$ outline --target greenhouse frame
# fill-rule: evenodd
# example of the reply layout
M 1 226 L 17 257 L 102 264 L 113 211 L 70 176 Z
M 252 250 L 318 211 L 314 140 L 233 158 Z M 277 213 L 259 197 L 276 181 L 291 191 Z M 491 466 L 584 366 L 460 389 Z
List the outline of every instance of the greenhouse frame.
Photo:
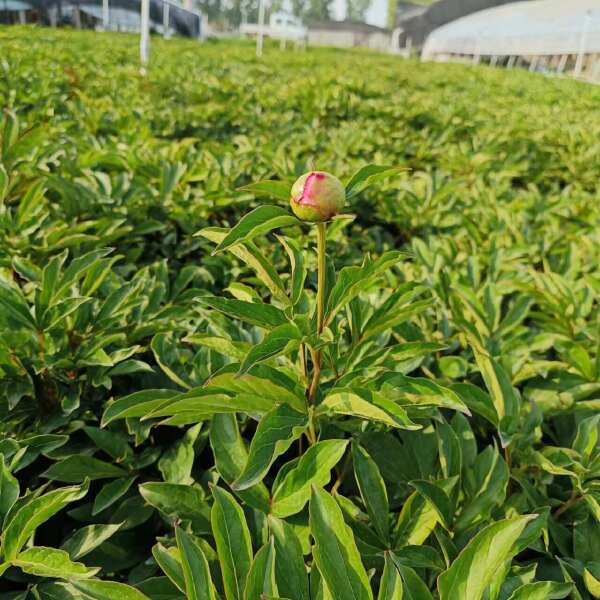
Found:
M 424 60 L 451 60 L 462 59 L 489 62 L 494 65 L 527 66 L 530 70 L 573 74 L 597 80 L 600 75 L 600 2 L 593 0 L 531 0 L 508 4 L 477 12 L 436 29 L 428 36 L 421 55 Z

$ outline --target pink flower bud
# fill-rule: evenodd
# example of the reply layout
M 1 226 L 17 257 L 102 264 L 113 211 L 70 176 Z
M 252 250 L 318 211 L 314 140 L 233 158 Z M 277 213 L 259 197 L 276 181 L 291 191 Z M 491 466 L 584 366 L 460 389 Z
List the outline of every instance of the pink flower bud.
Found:
M 339 213 L 345 202 L 345 188 L 339 179 L 329 173 L 320 171 L 312 171 L 301 176 L 293 185 L 291 191 L 290 205 L 295 215 L 303 221 L 316 222 L 327 221 Z

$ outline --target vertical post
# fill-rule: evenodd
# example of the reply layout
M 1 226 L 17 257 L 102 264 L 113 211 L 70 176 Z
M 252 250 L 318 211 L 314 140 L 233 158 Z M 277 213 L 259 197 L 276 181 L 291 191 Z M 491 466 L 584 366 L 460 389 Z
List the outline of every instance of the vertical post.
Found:
M 577 78 L 581 75 L 587 42 L 587 38 L 591 19 L 591 15 L 589 11 L 585 15 L 581 34 L 579 48 L 576 62 L 574 72 L 574 74 Z
M 263 47 L 264 26 L 265 12 L 265 8 L 264 4 L 265 0 L 259 0 L 258 25 L 258 30 L 256 48 L 256 53 L 257 57 L 262 57 Z
M 557 68 L 557 73 L 562 74 L 563 73 L 568 59 L 568 55 L 564 53 L 561 57 Z
M 169 14 L 170 10 L 170 4 L 167 2 L 163 2 L 163 37 L 166 38 L 168 37 L 169 29 L 169 22 L 170 18 Z
M 515 63 L 516 57 L 512 55 L 511 55 L 508 60 L 507 65 L 507 69 L 512 69 Z
M 26 11 L 24 10 L 20 10 L 19 13 L 19 20 L 20 24 L 26 24 Z
M 81 29 L 81 13 L 80 9 L 79 2 L 77 2 L 74 8 L 74 13 L 73 11 L 74 19 L 74 24 L 77 29 Z
M 203 18 L 201 13 L 198 13 L 198 39 L 202 41 L 203 35 Z
M 103 30 L 106 31 L 109 29 L 109 17 L 110 19 L 109 10 L 109 0 L 103 0 L 102 3 L 102 12 Z
M 477 39 L 475 47 L 475 51 L 472 60 L 473 64 L 477 64 L 480 62 L 481 54 L 481 49 L 479 39 Z
M 539 57 L 538 55 L 534 55 L 531 60 L 529 70 L 530 72 L 534 72 L 537 68 Z
M 150 0 L 141 0 L 140 31 L 140 54 L 141 70 L 142 74 L 145 74 L 145 68 L 148 63 L 149 57 L 149 18 Z
M 490 65 L 493 67 L 495 67 L 497 63 L 498 59 L 498 56 L 493 54 L 490 60 Z
M 412 49 L 412 40 L 411 36 L 408 36 L 406 40 L 406 44 L 405 49 L 406 53 L 406 57 L 409 58 L 411 57 Z

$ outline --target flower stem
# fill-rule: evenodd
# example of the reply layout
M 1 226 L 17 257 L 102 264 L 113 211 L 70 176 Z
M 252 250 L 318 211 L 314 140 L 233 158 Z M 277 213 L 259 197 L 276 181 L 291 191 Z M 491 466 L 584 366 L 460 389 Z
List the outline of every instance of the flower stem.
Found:
M 317 223 L 317 334 L 320 335 L 324 329 L 325 293 L 326 248 L 326 223 Z M 312 364 L 313 368 L 311 384 L 308 393 L 307 399 L 309 407 L 314 405 L 315 401 L 321 373 L 321 369 L 322 355 L 320 350 L 311 351 Z M 316 435 L 311 415 L 310 431 L 313 445 L 316 441 Z
M 324 305 L 325 283 L 326 259 L 326 224 L 320 221 L 317 225 L 317 249 L 318 267 L 317 298 L 317 332 L 319 335 L 322 333 L 324 325 Z

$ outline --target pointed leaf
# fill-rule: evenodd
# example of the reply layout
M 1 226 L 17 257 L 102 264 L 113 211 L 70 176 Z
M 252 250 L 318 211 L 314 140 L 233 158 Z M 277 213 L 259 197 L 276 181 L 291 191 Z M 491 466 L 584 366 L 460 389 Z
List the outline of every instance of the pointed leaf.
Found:
M 389 506 L 386 487 L 376 464 L 366 451 L 356 443 L 352 443 L 352 453 L 354 468 L 354 472 L 361 496 L 366 507 L 372 523 L 375 529 L 383 541 L 389 541 Z
M 262 480 L 277 457 L 287 451 L 293 441 L 300 437 L 308 424 L 307 416 L 294 410 L 286 404 L 282 404 L 263 416 L 257 428 L 250 446 L 248 460 L 242 473 L 232 485 L 234 490 L 245 490 Z
M 47 547 L 32 547 L 20 553 L 16 558 L 11 561 L 13 565 L 18 567 L 26 573 L 42 577 L 60 578 L 70 580 L 88 578 L 96 574 L 101 569 L 97 568 L 89 568 L 82 563 L 72 561 L 69 555 L 66 551 Z
M 225 593 L 227 600 L 243 600 L 243 593 L 252 560 L 252 550 L 249 530 L 242 510 L 231 494 L 217 487 L 213 487 L 214 502 L 211 513 L 212 529 L 221 568 Z
M 469 542 L 449 568 L 438 577 L 438 588 L 441 600 L 480 600 L 496 572 L 504 562 L 512 557 L 512 548 L 529 521 L 533 519 L 535 515 L 527 515 L 507 519 L 493 523 L 482 530 Z
M 278 591 L 282 597 L 294 598 L 296 600 L 310 600 L 309 583 L 301 545 L 292 527 L 282 519 L 269 515 L 268 519 L 269 529 L 273 536 L 276 554 L 275 567 L 275 572 Z
M 275 572 L 275 560 L 276 554 L 273 537 L 257 552 L 249 572 L 244 595 L 244 600 L 261 600 L 265 598 L 278 596 Z
M 331 480 L 331 470 L 341 459 L 347 446 L 347 440 L 337 440 L 333 439 L 319 442 L 313 446 L 309 447 L 299 459 L 276 484 L 273 490 L 273 496 L 271 504 L 271 514 L 280 517 L 286 517 L 301 511 L 310 498 L 311 492 L 311 486 L 323 487 Z
M 185 582 L 186 598 L 189 600 L 216 600 L 216 595 L 212 581 L 207 560 L 202 550 L 189 534 L 185 533 L 179 526 L 175 529 L 177 544 L 180 552 L 182 568 Z
M 355 542 L 351 529 L 345 524 L 341 510 L 336 502 L 330 494 L 313 486 L 309 508 L 311 533 L 316 541 L 313 550 L 313 557 L 320 572 L 329 589 L 335 590 L 335 600 L 373 600 L 373 596 L 368 578 Z
M 280 207 L 272 205 L 264 205 L 256 208 L 242 217 L 226 236 L 213 252 L 213 255 L 223 251 L 240 242 L 248 241 L 257 236 L 262 235 L 276 228 L 294 225 L 299 225 L 300 221 L 286 210 Z

